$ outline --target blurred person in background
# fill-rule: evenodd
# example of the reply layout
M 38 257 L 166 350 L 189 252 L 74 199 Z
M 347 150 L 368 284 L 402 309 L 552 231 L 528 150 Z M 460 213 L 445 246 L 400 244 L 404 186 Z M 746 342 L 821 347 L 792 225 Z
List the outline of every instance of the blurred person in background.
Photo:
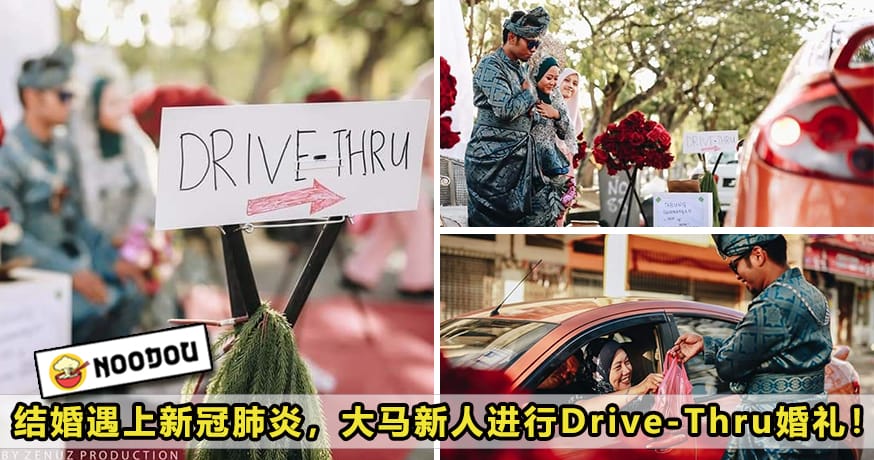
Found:
M 58 10 L 54 0 L 5 0 L 0 3 L 0 18 L 3 18 L 3 27 L 0 27 L 0 41 L 3 51 L 0 55 L 0 113 L 10 127 L 21 117 L 21 105 L 18 99 L 16 84 L 21 64 L 26 58 L 50 53 L 60 41 L 61 31 Z
M 157 294 L 163 281 L 170 276 L 176 262 L 170 233 L 154 231 L 155 191 L 157 187 L 157 157 L 154 145 L 138 126 L 131 113 L 131 103 L 120 76 L 108 77 L 112 72 L 101 73 L 84 76 L 86 95 L 74 111 L 70 123 L 72 139 L 75 143 L 85 212 L 90 222 L 111 239 L 123 259 L 135 264 L 144 271 L 147 281 L 147 292 L 151 297 Z M 174 301 L 166 301 L 166 307 L 160 307 L 162 300 L 153 301 L 144 309 L 143 326 L 148 329 L 163 327 L 176 310 Z M 91 66 L 100 65 L 95 56 L 79 55 L 76 60 L 92 59 Z
M 586 145 L 583 138 L 583 120 L 580 112 L 579 83 L 579 74 L 575 69 L 565 68 L 560 74 L 558 80 L 559 89 L 566 106 L 570 122 L 571 133 L 563 140 L 556 137 L 556 142 L 560 151 L 564 154 L 571 166 L 568 172 L 569 180 L 569 187 L 566 197 L 568 213 L 574 205 L 577 193 L 576 182 L 577 171 L 585 159 L 585 153 Z M 566 213 L 559 219 L 558 226 L 564 226 Z
M 21 224 L 23 231 L 21 242 L 8 248 L 12 256 L 31 257 L 36 267 L 71 274 L 73 285 L 73 343 L 80 343 L 127 335 L 138 324 L 140 311 L 145 300 L 146 281 L 141 270 L 135 265 L 120 258 L 110 239 L 96 228 L 84 215 L 74 147 L 65 136 L 59 135 L 55 129 L 68 121 L 73 94 L 68 83 L 73 53 L 61 47 L 50 55 L 23 62 L 17 84 L 24 115 L 20 123 L 10 130 L 0 151 L 0 199 L 10 206 L 12 219 Z
M 367 290 L 375 288 L 380 282 L 390 254 L 396 248 L 402 245 L 405 256 L 405 263 L 398 280 L 398 290 L 401 295 L 416 298 L 433 298 L 433 236 L 434 230 L 433 205 L 433 110 L 429 110 L 429 116 L 425 138 L 418 208 L 412 211 L 377 214 L 363 218 L 370 221 L 352 256 L 347 259 L 343 266 L 343 284 L 348 287 Z M 419 77 L 402 99 L 427 99 L 434 106 L 434 80 L 433 61 L 429 61 L 420 68 Z
M 89 93 L 81 109 L 71 120 L 71 132 L 77 148 L 80 178 L 86 215 L 95 226 L 120 244 L 127 237 L 134 227 L 152 227 L 155 213 L 155 202 L 156 154 L 153 146 L 131 117 L 129 100 L 122 90 L 121 84 L 106 77 L 99 77 L 89 85 Z

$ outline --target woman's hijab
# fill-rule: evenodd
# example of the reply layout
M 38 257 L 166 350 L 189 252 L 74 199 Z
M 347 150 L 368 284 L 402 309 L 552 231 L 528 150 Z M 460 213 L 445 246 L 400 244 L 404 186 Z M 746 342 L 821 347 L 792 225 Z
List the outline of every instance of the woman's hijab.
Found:
M 610 368 L 614 357 L 617 351 L 622 348 L 622 345 L 615 341 L 610 339 L 599 338 L 592 341 L 586 348 L 584 352 L 584 360 L 581 366 L 582 376 L 582 380 L 592 389 L 593 393 L 602 394 L 613 393 L 615 390 L 609 380 Z
M 122 137 L 120 133 L 108 130 L 103 127 L 100 122 L 101 108 L 101 104 L 104 94 L 104 89 L 112 82 L 108 79 L 104 78 L 98 78 L 93 84 L 91 92 L 91 102 L 94 108 L 93 121 L 96 127 L 98 135 L 98 144 L 102 159 L 107 159 L 115 157 L 122 153 Z
M 564 99 L 568 110 L 568 114 L 571 119 L 571 124 L 574 130 L 574 134 L 573 138 L 576 139 L 583 130 L 583 121 L 580 112 L 580 99 L 579 86 L 574 95 L 569 99 Z M 558 80 L 558 89 L 564 83 L 565 79 L 572 75 L 576 75 L 579 81 L 580 76 L 578 72 L 571 68 L 565 68 L 560 74 Z

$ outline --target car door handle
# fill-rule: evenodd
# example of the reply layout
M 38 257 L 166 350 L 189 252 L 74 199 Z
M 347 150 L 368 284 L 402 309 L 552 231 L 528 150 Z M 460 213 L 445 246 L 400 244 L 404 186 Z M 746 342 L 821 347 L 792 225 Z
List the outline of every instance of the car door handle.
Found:
M 682 444 L 688 440 L 688 435 L 675 435 L 665 439 L 656 440 L 644 446 L 648 449 L 655 450 L 656 452 L 663 453 L 668 451 L 672 448 Z

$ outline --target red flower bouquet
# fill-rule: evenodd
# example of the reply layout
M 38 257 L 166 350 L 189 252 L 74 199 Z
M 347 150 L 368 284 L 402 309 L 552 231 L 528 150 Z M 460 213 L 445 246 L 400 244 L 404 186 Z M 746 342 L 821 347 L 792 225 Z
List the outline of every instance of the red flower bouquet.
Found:
M 441 57 L 440 60 L 440 113 L 442 114 L 450 110 L 454 106 L 457 94 L 456 86 L 457 82 L 454 76 L 452 76 L 450 67 L 445 58 Z M 448 116 L 442 116 L 440 119 L 440 145 L 442 149 L 446 149 L 451 148 L 460 141 L 459 132 L 455 132 L 451 130 L 452 119 Z
M 609 174 L 614 175 L 620 171 L 627 171 L 648 166 L 660 169 L 668 168 L 674 159 L 670 152 L 671 136 L 663 126 L 655 121 L 647 120 L 641 112 L 635 111 L 622 120 L 617 124 L 611 123 L 604 132 L 595 137 L 593 144 L 593 157 L 598 163 L 606 166 Z
M 634 111 L 617 124 L 612 122 L 604 132 L 595 137 L 593 144 L 593 157 L 596 162 L 606 166 L 608 174 L 612 176 L 621 171 L 625 171 L 631 185 L 626 190 L 620 209 L 625 209 L 626 203 L 629 203 L 629 211 L 625 213 L 625 225 L 627 226 L 631 217 L 630 206 L 632 198 L 643 209 L 636 185 L 638 169 L 645 167 L 653 167 L 659 169 L 669 168 L 674 158 L 670 153 L 671 136 L 663 126 L 655 121 L 647 120 L 642 112 Z M 622 211 L 616 217 L 614 226 L 618 226 Z M 648 223 L 644 214 L 644 222 Z

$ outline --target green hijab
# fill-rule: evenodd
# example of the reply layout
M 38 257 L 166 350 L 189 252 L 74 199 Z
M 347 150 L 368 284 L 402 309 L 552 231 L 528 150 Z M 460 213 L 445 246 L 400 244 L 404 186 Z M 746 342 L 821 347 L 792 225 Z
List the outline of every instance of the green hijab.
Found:
M 108 159 L 118 156 L 122 151 L 122 137 L 119 133 L 107 130 L 101 126 L 100 119 L 100 107 L 104 89 L 112 82 L 106 78 L 100 78 L 93 84 L 91 95 L 91 101 L 94 107 L 94 121 L 97 129 L 101 158 Z
M 539 67 L 537 72 L 536 77 L 534 84 L 537 89 L 538 97 L 539 95 L 540 100 L 548 104 L 552 104 L 551 103 L 550 95 L 541 91 L 538 85 L 538 83 L 548 71 L 553 66 L 558 66 L 557 60 L 553 56 L 548 56 L 544 58 Z

